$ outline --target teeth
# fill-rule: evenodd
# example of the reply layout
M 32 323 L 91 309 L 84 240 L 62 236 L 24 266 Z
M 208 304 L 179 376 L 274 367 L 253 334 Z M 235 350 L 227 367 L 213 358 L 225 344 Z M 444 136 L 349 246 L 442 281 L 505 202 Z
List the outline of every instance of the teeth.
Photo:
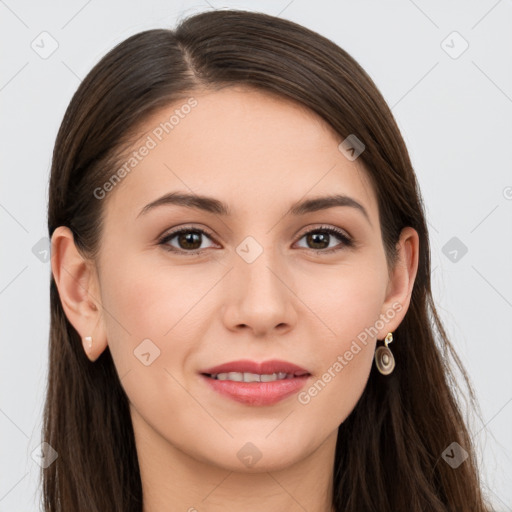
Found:
M 270 382 L 294 377 L 294 375 L 283 372 L 274 373 L 270 374 L 257 374 L 246 372 L 230 372 L 226 373 L 212 374 L 211 377 L 215 379 L 224 381 L 227 380 L 239 382 Z
M 261 381 L 260 376 L 259 374 L 256 374 L 244 372 L 243 375 L 243 381 L 246 382 L 259 382 Z

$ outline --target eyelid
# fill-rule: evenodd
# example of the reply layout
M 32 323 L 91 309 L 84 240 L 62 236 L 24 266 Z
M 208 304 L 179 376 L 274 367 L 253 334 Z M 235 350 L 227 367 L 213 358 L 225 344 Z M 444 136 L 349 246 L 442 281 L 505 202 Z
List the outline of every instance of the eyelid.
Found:
M 304 228 L 304 231 L 299 231 L 300 235 L 295 235 L 300 238 L 312 232 L 319 231 L 326 231 L 335 232 L 337 235 L 342 236 L 350 240 L 354 240 L 347 230 L 338 227 L 333 225 L 327 224 L 320 224 L 322 223 L 311 226 L 311 225 Z

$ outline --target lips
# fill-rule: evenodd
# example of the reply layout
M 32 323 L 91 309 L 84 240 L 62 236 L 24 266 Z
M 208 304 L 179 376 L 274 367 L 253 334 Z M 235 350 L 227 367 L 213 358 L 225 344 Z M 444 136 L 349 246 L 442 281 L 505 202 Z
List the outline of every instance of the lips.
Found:
M 296 376 L 301 376 L 310 374 L 307 370 L 297 365 L 285 361 L 275 360 L 271 360 L 262 362 L 258 362 L 247 360 L 240 360 L 226 363 L 210 368 L 201 371 L 200 373 L 211 376 L 223 373 L 237 372 L 240 373 L 249 373 L 262 375 L 266 375 L 276 373 L 284 373 Z
M 213 390 L 238 402 L 254 406 L 272 405 L 297 392 L 304 386 L 311 374 L 304 368 L 285 361 L 273 360 L 260 363 L 248 360 L 241 360 L 227 363 L 206 369 L 201 372 L 202 377 Z

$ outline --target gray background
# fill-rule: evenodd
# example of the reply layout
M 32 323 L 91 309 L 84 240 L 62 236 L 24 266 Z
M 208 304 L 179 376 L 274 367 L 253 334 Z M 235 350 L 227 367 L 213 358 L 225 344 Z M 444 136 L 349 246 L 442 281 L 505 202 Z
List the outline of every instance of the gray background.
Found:
M 470 375 L 481 406 L 482 419 L 475 417 L 470 426 L 482 465 L 482 479 L 498 511 L 512 511 L 512 265 L 512 30 L 512 4 L 511 0 L 461 1 L 318 1 L 232 2 L 112 1 L 84 0 L 35 2 L 0 0 L 0 36 L 3 49 L 0 82 L 2 160 L 0 196 L 0 225 L 2 232 L 2 262 L 0 269 L 1 344 L 0 371 L 0 511 L 38 511 L 38 465 L 31 455 L 40 443 L 41 416 L 47 371 L 50 265 L 45 251 L 47 184 L 55 135 L 72 95 L 88 71 L 113 46 L 136 32 L 156 27 L 173 27 L 177 19 L 193 12 L 225 7 L 258 10 L 290 19 L 326 35 L 356 58 L 377 84 L 394 113 L 411 154 L 426 203 L 432 246 L 434 294 L 444 323 Z

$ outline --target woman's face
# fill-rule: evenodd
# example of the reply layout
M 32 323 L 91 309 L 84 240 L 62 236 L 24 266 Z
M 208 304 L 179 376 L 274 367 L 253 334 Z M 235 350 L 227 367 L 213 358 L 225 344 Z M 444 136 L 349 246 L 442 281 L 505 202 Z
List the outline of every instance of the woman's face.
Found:
M 337 148 L 342 141 L 323 120 L 298 105 L 257 91 L 232 88 L 198 95 L 160 111 L 144 124 L 142 136 L 126 158 L 126 169 L 98 192 L 98 207 L 105 206 L 97 285 L 103 313 L 94 334 L 95 344 L 107 343 L 131 406 L 134 429 L 140 442 L 187 456 L 227 469 L 256 471 L 281 468 L 306 458 L 328 439 L 333 447 L 338 427 L 350 413 L 363 392 L 371 367 L 376 341 L 397 327 L 405 312 L 404 287 L 391 281 L 381 237 L 376 197 L 360 159 L 351 160 Z M 185 201 L 161 201 L 159 205 L 147 206 L 170 193 L 191 197 Z M 311 199 L 344 196 L 340 204 L 328 207 Z M 233 362 L 232 367 L 217 369 L 220 380 L 204 374 L 218 366 Z M 308 372 L 299 378 L 287 363 Z M 266 367 L 257 365 L 273 360 L 282 361 Z M 247 367 L 236 361 L 251 361 Z M 261 381 L 240 383 L 240 379 Z

